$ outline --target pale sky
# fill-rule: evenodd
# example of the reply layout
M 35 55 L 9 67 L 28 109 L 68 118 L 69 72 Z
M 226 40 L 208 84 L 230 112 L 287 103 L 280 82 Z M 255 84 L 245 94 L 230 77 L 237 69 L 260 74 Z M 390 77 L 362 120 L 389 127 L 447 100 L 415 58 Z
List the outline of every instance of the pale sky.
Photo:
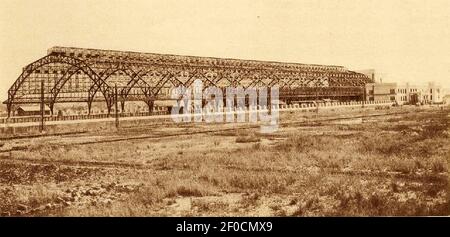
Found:
M 22 67 L 44 56 L 47 49 L 53 46 L 66 46 L 205 56 L 306 63 L 341 65 L 353 70 L 373 68 L 384 74 L 384 81 L 419 84 L 434 81 L 448 87 L 450 80 L 450 0 L 299 0 L 295 1 L 277 0 L 270 1 L 244 0 L 162 0 L 158 1 L 108 0 L 0 0 L 0 97 L 2 101 L 8 97 L 6 92 L 19 75 Z

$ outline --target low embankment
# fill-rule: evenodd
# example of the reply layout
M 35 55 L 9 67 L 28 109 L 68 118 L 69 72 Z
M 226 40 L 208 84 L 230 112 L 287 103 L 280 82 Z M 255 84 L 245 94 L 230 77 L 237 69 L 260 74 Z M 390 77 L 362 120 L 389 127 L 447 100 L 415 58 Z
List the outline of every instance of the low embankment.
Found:
M 112 129 L 116 129 L 116 119 L 113 115 L 109 116 L 104 114 L 98 115 L 78 115 L 59 117 L 46 117 L 44 122 L 45 134 L 60 134 L 76 132 L 96 131 Z M 391 101 L 372 101 L 370 102 L 332 102 L 320 104 L 318 108 L 313 104 L 297 104 L 274 106 L 271 109 L 278 109 L 280 113 L 291 111 L 310 113 L 315 112 L 323 113 L 330 112 L 335 112 L 349 110 L 359 110 L 386 109 L 393 105 Z M 40 127 L 40 117 L 28 117 L 24 118 L 17 117 L 8 119 L 0 118 L 0 138 L 14 137 L 22 135 L 36 135 L 41 134 Z M 173 117 L 165 111 L 159 111 L 149 115 L 148 113 L 130 114 L 121 114 L 119 120 L 120 126 L 136 126 L 148 124 L 156 125 L 171 122 Z M 233 116 L 242 113 L 246 114 L 258 111 L 268 111 L 266 106 L 261 107 L 256 107 L 244 109 L 235 109 L 224 108 L 218 110 L 223 112 L 217 112 L 214 114 L 233 114 Z

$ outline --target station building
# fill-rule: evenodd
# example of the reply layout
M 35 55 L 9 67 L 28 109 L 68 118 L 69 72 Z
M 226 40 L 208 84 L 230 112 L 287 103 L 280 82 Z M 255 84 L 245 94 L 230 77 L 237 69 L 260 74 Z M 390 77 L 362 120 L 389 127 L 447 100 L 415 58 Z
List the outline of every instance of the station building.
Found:
M 444 102 L 444 92 L 442 86 L 434 82 L 430 82 L 424 86 L 415 85 L 408 83 L 401 85 L 397 86 L 397 100 L 398 104 L 415 104 L 419 103 L 424 104 L 438 104 Z
M 444 97 L 445 95 L 442 86 L 439 85 L 433 82 L 429 82 L 428 84 L 420 86 L 421 85 L 413 85 L 409 83 L 402 84 L 392 83 L 367 83 L 365 87 L 366 101 L 372 101 L 389 100 L 395 102 L 400 105 L 407 104 L 439 104 L 444 102 Z

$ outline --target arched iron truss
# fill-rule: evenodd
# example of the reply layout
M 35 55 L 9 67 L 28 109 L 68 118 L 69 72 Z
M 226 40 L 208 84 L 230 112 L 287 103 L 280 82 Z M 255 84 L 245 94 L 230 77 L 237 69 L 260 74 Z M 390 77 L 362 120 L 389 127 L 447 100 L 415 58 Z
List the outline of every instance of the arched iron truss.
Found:
M 197 79 L 203 80 L 204 87 L 215 86 L 220 88 L 233 87 L 267 87 L 278 86 L 280 90 L 280 98 L 288 102 L 293 100 L 306 99 L 315 96 L 345 100 L 358 98 L 362 97 L 364 84 L 372 81 L 367 76 L 351 71 L 339 66 L 330 66 L 241 60 L 141 53 L 88 49 L 60 47 L 49 48 L 47 55 L 24 67 L 21 74 L 8 91 L 8 100 L 4 102 L 7 106 L 9 114 L 15 105 L 41 103 L 41 81 L 44 81 L 44 100 L 53 114 L 53 107 L 56 103 L 75 102 L 86 102 L 90 113 L 93 101 L 105 101 L 109 113 L 114 102 L 114 87 L 118 87 L 118 99 L 123 109 L 126 101 L 144 101 L 152 109 L 154 100 L 168 99 L 171 88 L 182 85 L 188 87 Z

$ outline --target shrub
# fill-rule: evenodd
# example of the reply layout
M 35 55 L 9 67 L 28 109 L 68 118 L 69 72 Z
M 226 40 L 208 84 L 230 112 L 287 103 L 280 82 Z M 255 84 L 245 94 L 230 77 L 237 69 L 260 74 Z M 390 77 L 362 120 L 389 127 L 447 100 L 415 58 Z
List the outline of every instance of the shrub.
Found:
M 432 162 L 432 171 L 435 173 L 439 173 L 446 172 L 447 170 L 446 163 L 442 161 L 438 161 L 436 160 Z
M 260 142 L 261 139 L 253 135 L 249 135 L 251 136 L 238 136 L 236 139 L 236 143 L 245 143 Z

